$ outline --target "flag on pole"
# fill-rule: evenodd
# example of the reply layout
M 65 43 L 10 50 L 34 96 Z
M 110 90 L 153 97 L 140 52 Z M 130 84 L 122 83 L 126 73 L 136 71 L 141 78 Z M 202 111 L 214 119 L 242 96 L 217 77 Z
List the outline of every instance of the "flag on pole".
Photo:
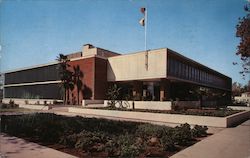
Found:
M 144 17 L 140 19 L 139 23 L 141 24 L 139 25 L 145 26 L 145 20 L 146 8 L 142 7 L 144 8 L 140 8 L 141 13 L 145 16 Z
M 140 25 L 145 26 L 145 18 L 144 17 L 139 21 Z
M 147 43 L 146 41 L 147 37 L 146 35 L 147 31 L 147 11 L 145 7 L 141 7 L 143 8 L 140 8 L 140 12 L 144 15 L 143 16 L 140 20 L 139 22 L 141 26 L 142 25 L 144 27 L 145 33 L 145 67 L 147 71 L 148 69 L 148 56 L 147 45 L 146 47 Z
M 140 8 L 141 13 L 145 15 L 146 8 L 142 7 L 143 8 Z

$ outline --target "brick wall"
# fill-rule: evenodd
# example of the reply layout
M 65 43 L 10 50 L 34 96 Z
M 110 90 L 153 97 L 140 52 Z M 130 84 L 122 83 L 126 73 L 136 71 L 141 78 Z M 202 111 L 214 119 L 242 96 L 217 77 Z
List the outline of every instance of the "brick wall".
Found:
M 106 99 L 107 82 L 107 60 L 99 58 L 95 58 L 95 80 L 94 84 L 95 82 L 94 89 L 94 99 L 98 100 L 102 100 Z
M 81 80 L 83 84 L 80 91 L 79 96 L 80 104 L 83 99 L 87 99 L 104 100 L 106 96 L 107 82 L 107 60 L 95 57 L 91 57 L 93 58 L 89 58 L 72 61 L 68 64 L 70 64 L 70 68 L 69 68 L 73 73 L 73 67 L 79 65 L 80 69 L 83 73 L 83 77 Z M 77 104 L 77 87 L 75 86 L 73 90 L 70 93 L 70 104 Z
M 81 104 L 81 100 L 86 99 L 93 99 L 94 91 L 94 69 L 95 59 L 93 56 L 92 58 L 80 59 L 81 60 L 72 61 L 69 63 L 70 67 L 69 69 L 73 72 L 73 67 L 79 65 L 80 69 L 83 73 L 83 77 L 81 80 L 83 85 L 81 88 L 79 95 L 80 104 Z M 71 92 L 70 93 L 70 104 L 77 104 L 77 87 L 75 86 L 74 90 Z

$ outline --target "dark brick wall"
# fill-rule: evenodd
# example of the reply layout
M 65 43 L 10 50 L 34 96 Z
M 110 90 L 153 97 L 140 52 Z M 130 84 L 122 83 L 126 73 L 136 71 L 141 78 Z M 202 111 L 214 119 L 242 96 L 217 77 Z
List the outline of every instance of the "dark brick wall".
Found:
M 72 71 L 73 71 L 73 67 L 79 65 L 80 69 L 83 73 L 83 78 L 81 79 L 83 86 L 82 85 L 79 95 L 80 104 L 82 99 L 92 99 L 94 98 L 93 94 L 94 96 L 94 69 L 95 59 L 93 56 L 92 58 L 80 59 L 81 60 L 72 61 L 69 63 L 70 67 L 69 69 Z M 70 103 L 72 104 L 76 104 L 77 102 L 77 88 L 76 85 L 74 89 L 71 93 L 70 91 Z
M 82 86 L 79 95 L 80 104 L 83 99 L 90 99 L 101 100 L 106 98 L 107 82 L 107 60 L 95 57 L 91 57 L 93 58 L 79 59 L 81 60 L 72 61 L 68 64 L 70 64 L 70 68 L 69 68 L 73 73 L 73 67 L 79 65 L 80 69 L 83 73 L 83 77 L 81 80 L 84 86 Z M 70 103 L 73 104 L 77 104 L 77 87 L 75 86 L 74 90 L 70 92 Z
M 107 60 L 99 58 L 95 58 L 95 79 L 94 84 L 95 82 L 94 89 L 95 89 L 94 94 L 94 99 L 99 100 L 101 100 L 106 99 L 107 83 Z

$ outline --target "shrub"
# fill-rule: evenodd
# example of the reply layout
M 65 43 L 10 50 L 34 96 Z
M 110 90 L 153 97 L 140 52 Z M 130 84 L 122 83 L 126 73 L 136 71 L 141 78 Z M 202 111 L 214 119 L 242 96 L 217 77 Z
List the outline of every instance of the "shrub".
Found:
M 207 136 L 207 130 L 208 130 L 207 126 L 203 126 L 195 125 L 193 129 L 191 131 L 192 135 L 194 138 L 198 137 L 202 137 Z
M 76 148 L 80 151 L 95 152 L 104 151 L 111 157 L 136 157 L 145 151 L 146 147 L 151 145 L 155 147 L 160 147 L 167 151 L 172 151 L 176 150 L 177 145 L 189 145 L 191 141 L 192 137 L 203 135 L 206 133 L 207 127 L 195 126 L 191 131 L 190 125 L 186 124 L 172 128 L 164 126 L 161 126 L 144 123 L 138 123 L 122 121 L 114 121 L 103 119 L 99 119 L 76 117 L 68 117 L 45 113 L 38 113 L 34 114 L 11 116 L 3 115 L 1 119 L 1 131 L 17 136 L 33 138 L 38 138 L 42 142 L 59 143 L 71 148 Z
M 15 104 L 14 100 L 10 99 L 9 101 L 9 105 L 14 105 Z
M 0 104 L 0 109 L 6 109 L 7 108 L 7 104 Z
M 25 103 L 26 105 L 29 104 L 28 100 L 25 100 Z
M 125 144 L 127 145 L 122 145 L 121 147 L 120 156 L 123 157 L 135 157 L 139 155 L 140 151 L 140 147 L 137 146 L 133 144 Z
M 59 141 L 62 134 L 63 130 L 61 126 L 59 121 L 53 120 L 47 120 L 46 122 L 39 126 L 40 125 L 34 126 L 36 129 L 36 135 L 45 142 L 57 142 Z
M 115 121 L 104 119 L 95 119 L 97 120 L 91 119 L 93 128 L 89 130 L 93 131 L 97 131 L 100 130 L 106 133 L 108 133 L 116 135 L 120 135 L 126 133 L 134 133 L 139 123 L 124 121 Z M 93 124 L 94 122 L 94 126 Z
M 106 144 L 105 145 L 105 150 L 108 154 L 108 156 L 117 156 L 117 148 L 118 144 L 117 144 L 116 140 L 108 140 Z
M 18 108 L 18 105 L 13 103 L 13 101 L 11 104 L 7 104 L 3 103 L 0 104 L 0 109 L 5 109 Z
M 144 150 L 144 144 L 140 144 L 135 140 L 139 140 L 134 137 L 134 136 L 129 134 L 125 134 L 125 135 L 120 136 L 117 141 L 118 147 L 119 145 L 120 153 L 120 157 L 134 157 L 138 156 L 141 151 Z
M 75 145 L 77 141 L 78 135 L 76 134 L 71 134 L 73 135 L 63 136 L 61 137 L 59 143 L 67 146 L 71 148 L 75 147 Z
M 188 144 L 192 138 L 191 129 L 189 124 L 186 123 L 179 126 L 176 126 L 174 129 L 172 136 L 173 139 L 176 144 L 181 145 L 183 146 L 188 145 Z
M 52 118 L 57 116 L 53 114 L 42 114 L 36 113 L 34 114 L 25 115 L 9 116 L 3 116 L 4 121 L 2 123 L 3 126 L 5 126 L 4 131 L 13 135 L 18 136 L 20 135 L 25 136 L 31 137 L 36 136 L 41 140 L 44 142 L 57 142 L 59 139 L 59 137 L 63 131 L 59 123 L 56 119 Z
M 56 105 L 60 103 L 56 100 L 53 100 L 53 105 Z
M 82 149 L 86 151 L 89 151 L 93 149 L 92 147 L 96 144 L 105 144 L 107 142 L 107 138 L 108 138 L 104 133 L 98 132 L 91 132 L 84 130 L 82 132 L 77 135 L 77 140 L 75 144 L 75 148 Z
M 145 143 L 139 138 L 134 136 L 134 135 L 126 133 L 126 134 L 118 136 L 113 136 L 110 140 L 109 139 L 105 145 L 105 150 L 108 154 L 108 156 L 113 157 L 135 157 L 139 155 L 145 148 Z
M 141 137 L 145 139 L 146 138 L 154 136 L 154 137 L 158 137 L 158 138 L 162 137 L 165 132 L 165 130 L 171 129 L 170 128 L 165 126 L 161 126 L 149 124 L 142 124 L 138 126 L 136 131 L 136 135 Z
M 176 149 L 174 140 L 173 139 L 171 135 L 164 135 L 160 140 L 164 150 L 169 151 L 174 151 Z
M 27 117 L 27 115 L 25 116 L 24 114 L 23 119 L 20 119 L 20 116 L 9 116 L 3 115 L 1 119 L 2 119 L 1 126 L 1 131 L 11 134 L 15 136 L 17 136 L 23 133 L 25 133 L 25 135 L 30 136 L 34 133 L 33 130 L 32 126 L 31 126 L 30 122 L 26 121 Z

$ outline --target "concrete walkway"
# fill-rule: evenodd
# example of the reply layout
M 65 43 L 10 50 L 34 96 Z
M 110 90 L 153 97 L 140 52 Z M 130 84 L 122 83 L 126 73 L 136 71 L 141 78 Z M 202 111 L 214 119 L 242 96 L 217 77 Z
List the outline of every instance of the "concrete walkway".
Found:
M 36 144 L 37 143 L 28 142 L 20 138 L 15 137 L 6 135 L 5 134 L 1 134 L 0 137 L 0 158 L 76 158 L 76 157 L 47 147 Z
M 232 128 L 227 128 L 217 133 L 186 149 L 172 156 L 171 158 L 250 158 L 250 119 L 242 124 L 236 127 Z

